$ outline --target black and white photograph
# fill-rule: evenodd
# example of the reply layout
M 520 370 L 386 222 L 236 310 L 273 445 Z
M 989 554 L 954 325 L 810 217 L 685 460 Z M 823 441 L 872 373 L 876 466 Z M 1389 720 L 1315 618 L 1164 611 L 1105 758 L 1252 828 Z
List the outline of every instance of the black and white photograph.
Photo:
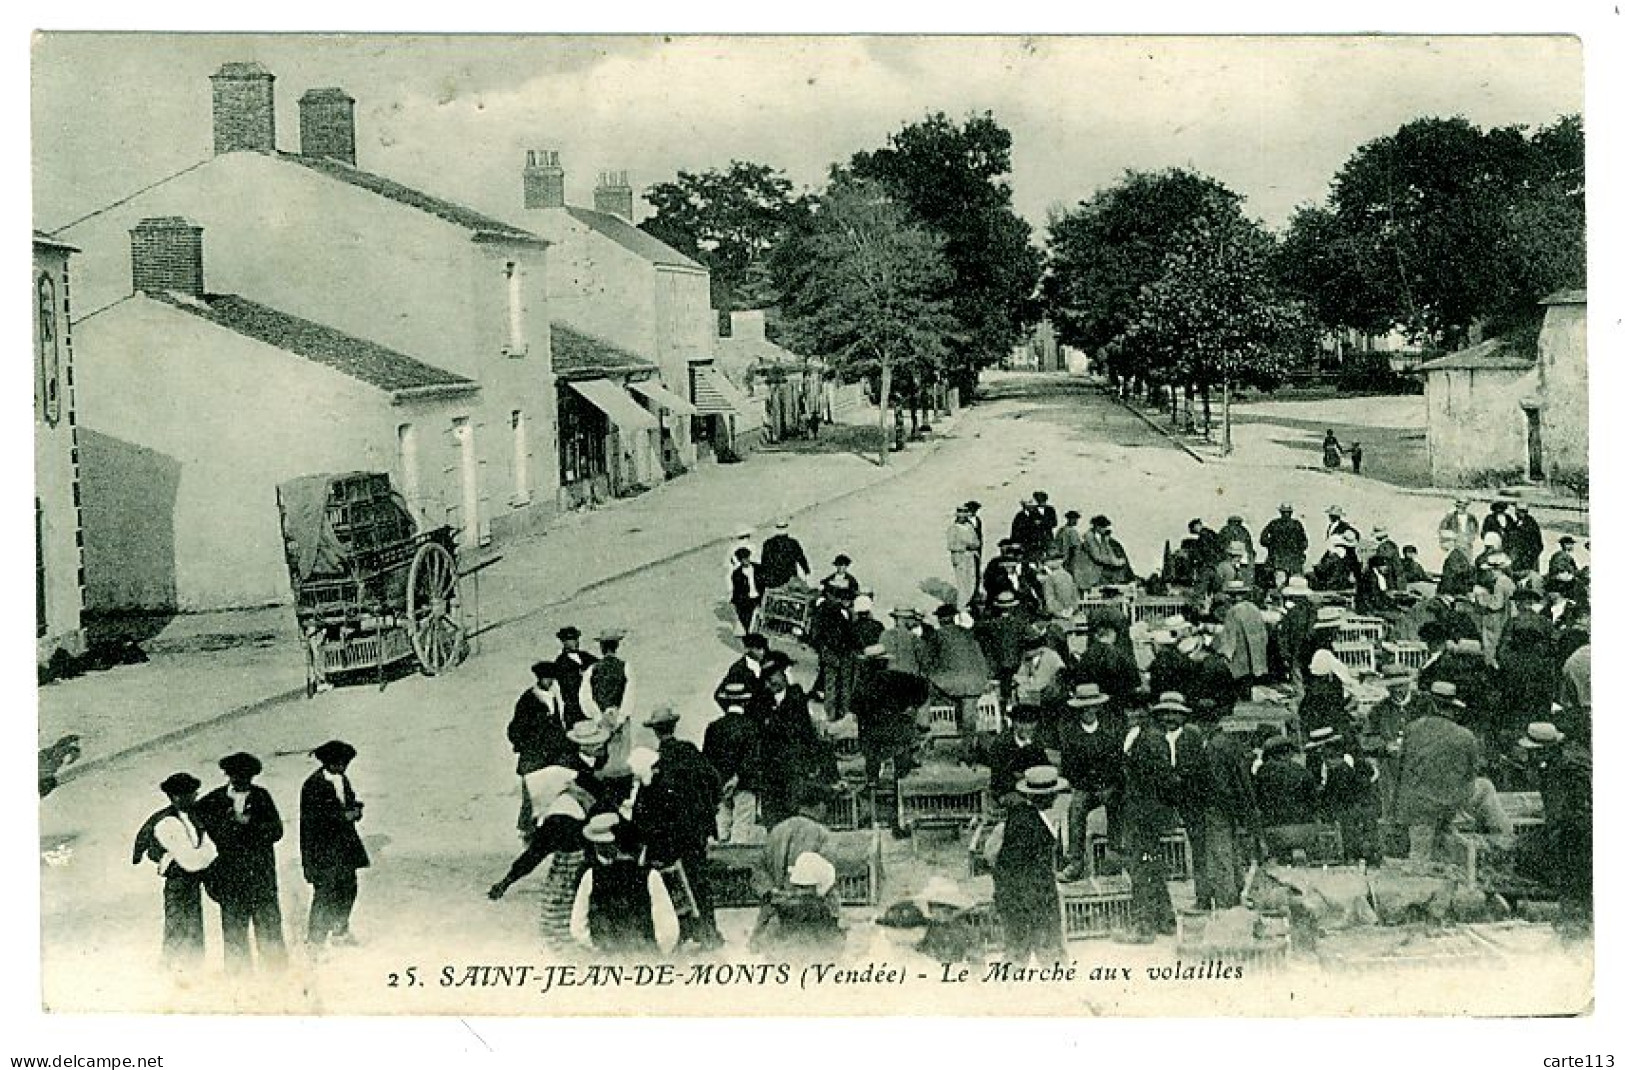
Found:
M 32 38 L 30 77 L 40 1004 L 47 1015 L 1565 1017 L 1596 1014 L 1593 789 L 1585 41 L 1557 28 L 1513 35 L 947 36 L 243 34 L 43 31 Z

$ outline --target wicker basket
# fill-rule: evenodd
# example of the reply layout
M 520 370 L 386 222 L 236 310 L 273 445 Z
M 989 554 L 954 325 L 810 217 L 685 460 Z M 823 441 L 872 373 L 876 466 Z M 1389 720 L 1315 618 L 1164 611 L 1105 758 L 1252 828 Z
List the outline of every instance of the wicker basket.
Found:
M 1131 624 L 1157 625 L 1173 617 L 1184 614 L 1186 604 L 1183 598 L 1175 596 L 1142 596 L 1132 601 L 1129 606 Z
M 825 849 L 826 858 L 836 867 L 837 887 L 843 906 L 878 906 L 882 895 L 883 871 L 880 834 L 872 830 L 835 833 L 828 842 Z
M 1368 642 L 1374 644 L 1382 642 L 1387 630 L 1387 623 L 1380 618 L 1348 616 L 1342 619 L 1338 624 L 1336 642 Z
M 1062 911 L 1063 931 L 1067 939 L 1101 938 L 1127 930 L 1131 924 L 1131 884 L 1126 876 L 1090 878 L 1083 882 L 1059 885 Z
M 1169 881 L 1194 880 L 1188 836 L 1182 828 L 1161 837 L 1160 857 Z M 1093 834 L 1090 838 L 1090 857 L 1093 868 L 1097 873 L 1105 861 L 1108 850 L 1106 837 Z
M 988 774 L 986 770 L 954 770 L 948 773 L 926 769 L 902 778 L 898 783 L 899 822 L 904 828 L 915 829 L 931 827 L 961 829 L 975 825 L 988 810 Z

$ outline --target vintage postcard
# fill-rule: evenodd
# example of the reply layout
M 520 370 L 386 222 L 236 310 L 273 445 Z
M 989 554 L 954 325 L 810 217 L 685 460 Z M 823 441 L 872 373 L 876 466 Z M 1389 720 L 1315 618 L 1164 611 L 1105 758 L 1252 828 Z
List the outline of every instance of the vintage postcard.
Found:
M 942 37 L 241 35 L 43 32 L 32 50 L 34 412 L 41 998 L 47 1012 L 483 1015 L 1587 1016 L 1593 1007 L 1590 506 L 1583 43 L 1573 36 Z

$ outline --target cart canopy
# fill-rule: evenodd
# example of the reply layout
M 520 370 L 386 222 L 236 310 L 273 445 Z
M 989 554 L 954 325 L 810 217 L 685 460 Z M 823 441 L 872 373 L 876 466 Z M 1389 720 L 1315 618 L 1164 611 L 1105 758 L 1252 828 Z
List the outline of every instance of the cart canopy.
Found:
M 335 484 L 350 486 L 362 480 L 379 481 L 387 485 L 388 475 L 351 472 L 310 475 L 296 478 L 280 484 L 277 489 L 283 534 L 288 546 L 289 565 L 297 583 L 315 576 L 341 575 L 346 572 L 351 550 L 335 528 L 329 508 L 332 503 L 332 489 Z M 389 496 L 391 502 L 405 517 L 403 530 L 410 532 L 416 529 L 404 500 L 391 490 Z

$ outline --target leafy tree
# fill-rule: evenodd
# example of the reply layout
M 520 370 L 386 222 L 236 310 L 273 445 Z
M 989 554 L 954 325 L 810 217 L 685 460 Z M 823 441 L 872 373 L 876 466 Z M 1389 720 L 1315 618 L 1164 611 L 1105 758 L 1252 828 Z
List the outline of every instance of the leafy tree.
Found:
M 882 183 L 893 197 L 913 218 L 940 237 L 943 253 L 953 272 L 942 290 L 962 328 L 952 344 L 948 362 L 953 377 L 968 395 L 974 388 L 978 370 L 1001 359 L 1024 336 L 1042 312 L 1035 295 L 1043 270 L 1043 254 L 1033 245 L 1030 225 L 1013 211 L 1009 184 L 1011 136 L 988 112 L 955 122 L 939 111 L 892 134 L 884 148 L 855 154 L 849 167 L 854 176 Z
M 1314 334 L 1303 306 L 1283 291 L 1269 270 L 1273 241 L 1256 223 L 1226 214 L 1216 219 L 1197 219 L 1177 236 L 1175 248 L 1165 258 L 1161 275 L 1141 290 L 1131 320 L 1118 341 L 1122 349 L 1134 353 L 1168 379 L 1200 387 L 1206 410 L 1211 386 L 1223 389 L 1223 448 L 1230 451 L 1229 397 L 1232 385 L 1272 386 Z
M 877 376 L 882 436 L 879 463 L 886 464 L 885 433 L 895 375 L 920 376 L 943 363 L 957 339 L 958 323 L 941 295 L 953 277 L 938 238 L 915 222 L 882 185 L 836 170 L 830 186 L 800 229 L 781 245 L 774 258 L 783 315 L 782 326 L 792 349 L 824 355 L 845 377 Z
M 1515 126 L 1484 131 L 1459 117 L 1417 119 L 1359 148 L 1334 178 L 1327 208 L 1304 208 L 1293 220 L 1276 266 L 1282 280 L 1310 300 L 1325 325 L 1379 333 L 1400 326 L 1417 338 L 1448 346 L 1460 345 L 1472 325 L 1487 321 L 1493 333 L 1525 322 L 1538 313 L 1537 301 L 1552 290 L 1584 283 L 1584 137 L 1579 118 L 1571 116 L 1530 136 Z
M 1239 219 L 1241 198 L 1214 178 L 1181 168 L 1154 172 L 1126 172 L 1122 180 L 1067 211 L 1052 214 L 1049 223 L 1049 264 L 1043 287 L 1044 299 L 1060 342 L 1103 355 L 1114 379 L 1143 374 L 1151 369 L 1133 366 L 1132 353 L 1114 345 L 1135 317 L 1142 289 L 1162 276 L 1165 258 L 1182 244 L 1185 232 L 1199 220 Z
M 699 173 L 680 171 L 674 181 L 655 184 L 644 195 L 656 212 L 639 226 L 650 234 L 705 264 L 712 273 L 712 307 L 727 310 L 762 307 L 773 302 L 767 265 L 772 248 L 806 212 L 805 198 L 793 192 L 790 180 L 768 165 L 735 160 L 724 170 L 710 170 Z

